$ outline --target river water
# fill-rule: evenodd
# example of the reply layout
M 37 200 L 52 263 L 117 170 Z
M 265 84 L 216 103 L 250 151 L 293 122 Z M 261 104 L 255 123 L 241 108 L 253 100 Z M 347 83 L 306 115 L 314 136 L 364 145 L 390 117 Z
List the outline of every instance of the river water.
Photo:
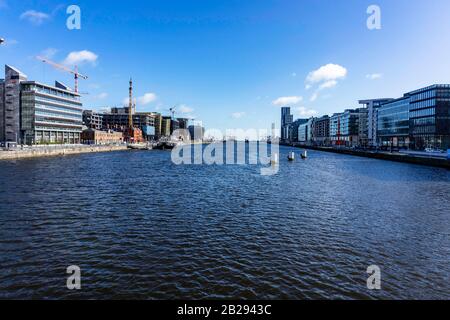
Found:
M 261 176 L 259 166 L 245 165 L 238 166 L 174 165 L 169 152 L 118 152 L 0 162 L 0 298 L 5 299 L 110 299 L 221 299 L 225 298 L 258 299 L 450 299 L 450 170 L 311 151 L 308 159 L 288 163 L 286 156 L 291 149 L 281 147 L 280 173 L 272 176 Z M 71 291 L 66 288 L 66 268 L 72 265 L 81 267 L 81 290 Z M 372 291 L 367 288 L 367 267 L 376 264 L 381 270 L 381 290 Z

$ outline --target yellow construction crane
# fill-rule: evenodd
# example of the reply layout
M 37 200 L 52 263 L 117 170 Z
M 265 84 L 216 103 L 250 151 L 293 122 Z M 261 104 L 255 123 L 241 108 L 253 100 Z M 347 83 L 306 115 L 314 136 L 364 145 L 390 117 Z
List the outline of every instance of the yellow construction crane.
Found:
M 52 66 L 57 69 L 70 73 L 74 75 L 75 83 L 74 91 L 78 94 L 78 79 L 80 78 L 85 80 L 89 78 L 86 76 L 78 72 L 78 68 L 76 65 L 73 70 L 63 65 L 54 62 L 46 58 L 39 56 L 38 55 L 37 59 Z

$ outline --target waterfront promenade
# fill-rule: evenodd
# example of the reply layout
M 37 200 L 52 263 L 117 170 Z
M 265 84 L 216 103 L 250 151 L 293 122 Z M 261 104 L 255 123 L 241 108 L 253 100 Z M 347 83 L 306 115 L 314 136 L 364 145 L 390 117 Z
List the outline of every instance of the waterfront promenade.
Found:
M 29 158 L 47 157 L 54 156 L 62 156 L 75 154 L 92 153 L 105 152 L 120 151 L 127 150 L 127 145 L 55 145 L 53 146 L 47 146 L 18 148 L 11 150 L 4 150 L 0 151 L 0 160 L 13 160 Z

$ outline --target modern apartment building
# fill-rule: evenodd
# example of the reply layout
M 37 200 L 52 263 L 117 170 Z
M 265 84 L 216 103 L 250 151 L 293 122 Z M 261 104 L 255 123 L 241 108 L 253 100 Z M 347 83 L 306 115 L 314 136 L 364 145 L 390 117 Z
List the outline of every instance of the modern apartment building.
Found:
M 359 119 L 360 113 L 359 109 L 347 109 L 342 113 L 338 113 L 333 115 L 330 119 L 330 140 L 332 145 L 345 146 L 350 147 L 358 145 L 359 139 Z
M 80 100 L 80 95 L 72 91 L 66 86 L 59 82 L 55 82 L 55 86 L 51 86 L 37 82 L 27 80 L 27 76 L 16 69 L 7 65 L 5 69 L 5 79 L 0 81 L 0 143 L 5 144 L 26 144 L 30 145 L 39 144 L 76 144 L 80 143 L 82 127 L 82 104 Z
M 312 124 L 312 138 L 313 144 L 314 144 L 318 146 L 325 146 L 329 144 L 330 142 L 330 117 L 327 115 L 320 118 L 315 118 Z

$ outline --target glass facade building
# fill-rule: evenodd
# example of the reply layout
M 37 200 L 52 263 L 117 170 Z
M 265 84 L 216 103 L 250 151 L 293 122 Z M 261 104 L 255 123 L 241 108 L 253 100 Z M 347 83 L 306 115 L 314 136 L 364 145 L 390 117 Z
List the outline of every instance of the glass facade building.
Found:
M 407 94 L 410 98 L 410 127 L 411 147 L 415 149 L 433 148 L 436 149 L 446 149 L 450 148 L 450 85 L 434 85 L 411 92 Z
M 358 144 L 359 122 L 359 117 L 360 113 L 359 109 L 353 110 L 354 109 L 349 109 L 342 113 L 334 114 L 330 119 L 330 138 L 332 145 L 354 146 Z
M 80 95 L 58 81 L 52 86 L 33 81 L 28 81 L 28 77 L 13 67 L 5 65 L 5 80 L 0 81 L 0 143 L 5 145 L 10 143 L 31 145 L 40 144 L 77 144 L 81 143 L 82 121 L 82 104 L 80 100 Z
M 378 111 L 378 119 L 377 123 L 378 127 L 377 136 L 379 140 L 379 145 L 387 147 L 387 146 L 402 147 L 408 147 L 410 142 L 409 137 L 409 113 L 410 97 L 404 97 L 402 98 L 393 100 L 383 105 Z
M 22 143 L 30 145 L 37 144 L 81 144 L 82 120 L 82 104 L 80 101 L 80 95 L 69 90 L 70 89 L 57 82 L 54 87 L 31 81 L 21 82 L 21 139 Z
M 379 141 L 382 146 L 391 146 L 419 150 L 423 150 L 427 148 L 438 149 L 446 149 L 450 148 L 450 85 L 446 84 L 434 85 L 416 90 L 405 94 L 402 98 L 391 101 L 382 105 L 378 112 L 378 137 Z

